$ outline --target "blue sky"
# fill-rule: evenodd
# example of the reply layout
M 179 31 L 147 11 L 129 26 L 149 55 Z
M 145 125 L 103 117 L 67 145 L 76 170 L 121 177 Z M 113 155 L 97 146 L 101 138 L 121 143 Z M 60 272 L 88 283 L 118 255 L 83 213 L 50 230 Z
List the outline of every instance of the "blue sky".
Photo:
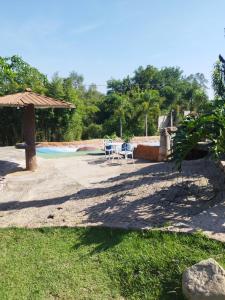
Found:
M 225 54 L 225 41 L 224 34 L 225 20 L 224 16 L 225 10 L 225 0 L 219 0 L 160 0 L 156 1 L 150 0 L 59 0 L 41 0 L 37 1 L 31 0 L 10 1 L 0 0 L 0 42 L 1 56 L 10 56 L 17 53 L 26 61 L 50 77 L 57 71 L 62 77 L 74 70 L 83 75 L 86 84 L 95 83 L 99 85 L 105 85 L 107 80 L 111 78 L 122 78 L 130 74 L 141 65 L 145 66 L 149 64 L 159 67 L 168 66 L 180 66 L 186 74 L 201 72 L 210 80 L 213 65 L 219 54 Z M 105 87 L 99 87 L 103 92 Z

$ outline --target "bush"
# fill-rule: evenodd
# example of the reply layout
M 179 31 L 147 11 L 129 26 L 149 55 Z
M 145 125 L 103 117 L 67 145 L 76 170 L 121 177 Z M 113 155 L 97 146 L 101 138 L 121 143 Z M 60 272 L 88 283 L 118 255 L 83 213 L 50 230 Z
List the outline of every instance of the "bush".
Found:
M 176 164 L 180 170 L 182 162 L 196 146 L 199 142 L 208 140 L 210 142 L 209 146 L 209 150 L 213 157 L 219 159 L 225 152 L 225 103 L 221 99 L 220 103 L 215 102 L 213 105 L 212 112 L 198 116 L 197 115 L 189 116 L 182 122 L 181 126 L 179 126 L 173 141 L 173 150 L 172 157 Z
M 87 139 L 100 138 L 102 137 L 103 130 L 102 129 L 102 125 L 96 124 L 90 124 L 89 126 L 84 128 L 84 131 L 82 137 L 83 139 Z

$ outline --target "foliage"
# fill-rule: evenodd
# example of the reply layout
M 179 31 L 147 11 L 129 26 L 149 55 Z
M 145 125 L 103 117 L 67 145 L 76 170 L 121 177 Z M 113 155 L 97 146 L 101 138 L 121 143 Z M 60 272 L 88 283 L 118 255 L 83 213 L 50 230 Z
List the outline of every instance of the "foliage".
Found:
M 103 138 L 105 139 L 109 139 L 116 140 L 118 137 L 114 131 L 111 135 L 104 135 Z
M 220 98 L 221 99 L 225 99 L 225 75 L 224 77 L 225 69 L 225 64 L 219 60 L 215 63 L 214 70 L 212 77 L 213 86 L 216 97 Z
M 152 66 L 147 66 L 146 68 L 140 67 L 135 71 L 133 77 L 126 77 L 121 80 L 111 79 L 108 83 L 108 93 L 101 109 L 104 113 L 106 117 L 103 121 L 103 128 L 108 131 L 116 131 L 119 133 L 119 124 L 122 124 L 123 130 L 132 132 L 135 135 L 154 134 L 157 130 L 157 123 L 158 115 L 162 113 L 168 114 L 172 109 L 176 111 L 178 121 L 181 117 L 183 110 L 205 111 L 209 102 L 206 92 L 206 80 L 203 74 L 198 73 L 185 77 L 179 68 L 169 67 L 158 69 Z M 126 104 L 123 108 L 121 120 L 119 123 L 119 115 L 113 104 L 115 95 L 126 97 Z
M 175 161 L 178 168 L 180 170 L 182 162 L 191 150 L 195 148 L 198 142 L 207 140 L 210 141 L 210 147 L 209 149 L 215 158 L 218 158 L 225 153 L 225 89 L 224 79 L 225 77 L 224 69 L 225 63 L 217 62 L 214 67 L 213 80 L 213 84 L 216 96 L 216 99 L 207 107 L 208 113 L 201 114 L 187 117 L 179 127 L 173 142 L 173 152 L 172 157 Z M 199 96 L 201 99 L 201 92 L 199 92 Z
M 40 73 L 37 69 L 32 67 L 18 56 L 16 55 L 10 57 L 0 57 L 0 80 L 1 84 L 0 89 L 0 94 L 3 95 L 23 91 L 27 88 L 31 88 L 34 92 L 43 93 L 46 91 L 47 78 L 44 74 Z
M 29 87 L 35 92 L 71 102 L 75 105 L 76 109 L 71 111 L 60 109 L 37 110 L 36 115 L 37 141 L 67 141 L 81 139 L 97 138 L 115 133 L 121 137 L 124 133 L 129 132 L 135 135 L 151 135 L 156 133 L 158 116 L 163 113 L 168 114 L 172 109 L 176 111 L 177 122 L 180 118 L 183 110 L 194 110 L 198 112 L 205 111 L 208 107 L 208 99 L 206 93 L 206 81 L 203 74 L 195 74 L 185 77 L 181 69 L 174 67 L 167 67 L 160 69 L 152 66 L 140 67 L 134 71 L 134 76 L 128 76 L 121 80 L 112 79 L 107 82 L 107 94 L 105 95 L 99 92 L 94 84 L 85 87 L 83 76 L 72 71 L 67 77 L 61 77 L 56 73 L 51 80 L 17 56 L 11 57 L 0 57 L 0 95 L 23 91 Z M 21 129 L 21 120 L 22 112 L 12 108 L 0 109 L 0 145 L 12 145 L 23 140 Z
M 181 162 L 185 159 L 189 152 L 195 148 L 198 142 L 204 141 L 206 140 L 210 141 L 210 151 L 216 159 L 225 153 L 225 104 L 221 105 L 221 102 L 219 107 L 215 106 L 210 113 L 197 116 L 193 116 L 187 117 L 179 128 L 174 138 L 173 145 L 173 157 L 179 169 L 181 168 Z
M 83 136 L 81 136 L 85 139 L 89 139 L 102 138 L 102 131 L 103 133 L 102 125 L 100 124 L 95 124 L 93 123 L 91 124 L 87 127 L 84 128 Z
M 11 57 L 0 57 L 0 95 L 3 95 L 23 91 L 26 87 L 32 88 L 33 91 L 40 93 L 44 93 L 46 90 L 47 80 L 46 76 L 42 74 L 36 69 L 32 67 L 21 59 L 21 58 L 15 55 Z M 21 141 L 21 137 L 22 133 L 21 128 L 21 124 L 22 112 L 14 108 L 0 108 L 0 144 L 6 145 L 10 145 L 15 143 Z
M 72 72 L 67 78 L 62 78 L 56 73 L 50 82 L 47 77 L 25 62 L 18 56 L 13 56 L 9 58 L 0 57 L 0 95 L 8 94 L 23 91 L 29 87 L 35 92 L 71 102 L 76 105 L 76 110 L 56 109 L 36 110 L 36 137 L 37 141 L 59 141 L 64 140 L 68 141 L 81 139 L 83 137 L 84 129 L 96 121 L 96 116 L 99 110 L 98 106 L 102 96 L 93 85 L 86 91 L 83 84 L 83 77 L 75 72 Z M 12 145 L 23 140 L 21 128 L 22 110 L 18 110 L 14 108 L 0 108 L 0 145 Z M 98 128 L 98 134 L 102 131 Z M 97 124 L 97 126 L 102 126 Z
M 104 106 L 106 114 L 110 116 L 109 117 L 105 122 L 103 126 L 105 127 L 105 132 L 116 132 L 121 138 L 123 134 L 123 127 L 127 122 L 128 124 L 131 116 L 131 108 L 132 110 L 131 104 L 127 95 L 121 95 L 115 92 L 108 94 L 104 102 Z
M 192 235 L 169 233 L 157 231 L 143 231 L 138 232 L 126 230 L 99 228 L 43 228 L 39 229 L 0 229 L 0 246 L 1 250 L 0 265 L 0 299 L 115 299 L 148 299 L 179 300 L 183 299 L 181 288 L 181 279 L 184 269 L 201 260 L 211 257 L 215 259 L 224 266 L 225 258 L 225 248 L 224 244 L 207 238 L 202 235 L 196 234 Z
M 132 139 L 134 136 L 132 133 L 128 132 L 127 132 L 123 134 L 122 138 L 124 142 L 125 143 L 129 143 Z
M 142 92 L 141 91 L 138 105 L 139 115 L 141 117 L 145 116 L 145 135 L 148 136 L 148 132 L 154 132 L 153 128 L 154 124 L 157 124 L 157 121 L 160 114 L 160 105 L 163 101 L 163 99 L 160 95 L 158 90 L 146 90 Z

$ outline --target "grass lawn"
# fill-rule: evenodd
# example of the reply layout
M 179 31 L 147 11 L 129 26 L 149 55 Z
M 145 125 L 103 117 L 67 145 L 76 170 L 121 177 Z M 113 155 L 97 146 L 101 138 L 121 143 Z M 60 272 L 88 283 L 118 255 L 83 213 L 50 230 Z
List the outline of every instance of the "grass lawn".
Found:
M 0 300 L 45 299 L 149 299 L 174 299 L 183 299 L 181 292 L 181 274 L 185 268 L 203 259 L 213 257 L 225 267 L 225 245 L 221 243 L 208 239 L 200 235 L 191 235 L 167 233 L 158 231 L 138 232 L 134 231 L 116 230 L 101 228 L 46 228 L 42 229 L 0 229 L 0 296 Z

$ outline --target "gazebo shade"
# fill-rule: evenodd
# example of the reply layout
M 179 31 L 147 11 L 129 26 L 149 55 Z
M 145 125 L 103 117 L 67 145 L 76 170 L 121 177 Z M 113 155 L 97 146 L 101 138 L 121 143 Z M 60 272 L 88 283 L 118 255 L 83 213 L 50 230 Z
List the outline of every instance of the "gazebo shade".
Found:
M 37 94 L 33 92 L 29 89 L 24 92 L 18 93 L 4 96 L 0 97 L 0 107 L 18 107 L 23 109 L 23 128 L 24 138 L 26 146 L 25 149 L 26 165 L 26 169 L 33 171 L 37 168 L 36 158 L 35 139 L 35 108 L 66 108 L 68 109 L 76 107 L 74 105 L 68 102 L 61 100 L 53 99 L 53 98 Z
M 0 106 L 5 107 L 25 107 L 30 104 L 33 104 L 35 108 L 74 108 L 74 105 L 68 102 L 61 100 L 53 99 L 53 98 L 38 94 L 31 91 L 27 91 L 19 93 L 4 96 L 0 97 Z

